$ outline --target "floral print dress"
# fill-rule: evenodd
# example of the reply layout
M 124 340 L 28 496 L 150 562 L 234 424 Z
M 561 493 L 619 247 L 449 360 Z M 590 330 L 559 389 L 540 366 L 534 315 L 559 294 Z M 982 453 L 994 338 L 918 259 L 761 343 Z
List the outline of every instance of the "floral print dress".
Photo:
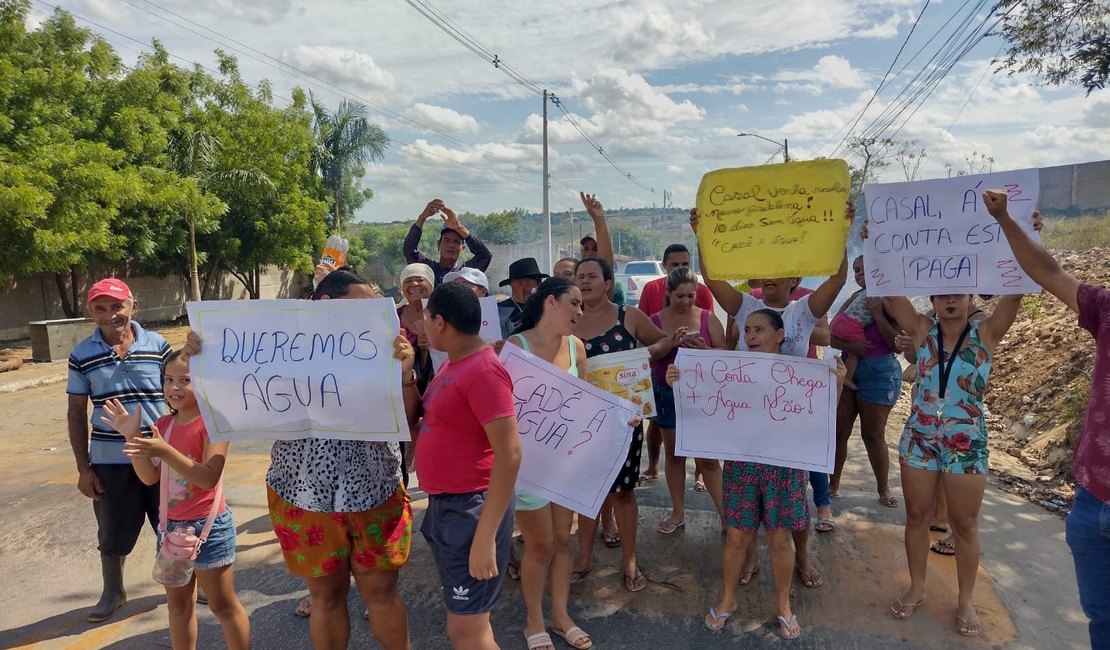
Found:
M 970 323 L 966 346 L 957 352 L 954 361 L 946 353 L 944 361 L 952 363 L 943 398 L 941 392 L 942 365 L 938 351 L 938 322 L 934 323 L 918 352 L 916 396 L 899 445 L 900 463 L 904 466 L 932 471 L 968 474 L 983 474 L 987 473 L 988 449 L 983 403 L 993 357 L 979 337 L 980 321 Z

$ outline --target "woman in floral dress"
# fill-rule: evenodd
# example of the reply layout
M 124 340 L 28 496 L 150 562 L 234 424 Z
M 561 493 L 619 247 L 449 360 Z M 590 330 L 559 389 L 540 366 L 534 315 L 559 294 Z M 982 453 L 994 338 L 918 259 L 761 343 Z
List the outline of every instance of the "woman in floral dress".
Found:
M 970 294 L 932 295 L 935 320 L 917 312 L 907 298 L 885 298 L 887 308 L 911 340 L 917 352 L 917 384 L 912 407 L 898 449 L 906 508 L 905 545 L 911 585 L 891 606 L 890 611 L 895 618 L 905 619 L 926 601 L 926 570 L 929 551 L 929 529 L 937 491 L 942 485 L 948 501 L 948 518 L 956 539 L 956 557 L 959 592 L 956 615 L 957 631 L 964 636 L 976 636 L 982 631 L 972 598 L 979 561 L 978 519 L 986 481 L 988 450 L 983 404 L 995 349 L 1015 320 L 1021 298 L 1020 294 L 1001 297 L 993 313 L 982 320 L 968 321 L 972 303 Z

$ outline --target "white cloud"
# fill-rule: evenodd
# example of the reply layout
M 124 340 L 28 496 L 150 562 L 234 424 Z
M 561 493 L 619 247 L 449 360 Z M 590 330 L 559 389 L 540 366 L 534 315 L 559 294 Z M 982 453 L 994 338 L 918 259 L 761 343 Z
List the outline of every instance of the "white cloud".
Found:
M 110 0 L 75 0 L 69 5 L 74 12 L 83 16 L 109 22 L 120 23 L 130 21 L 134 19 L 129 7 L 121 3 Z M 101 34 L 107 38 L 111 34 Z
M 175 0 L 169 3 L 186 6 L 193 11 L 200 9 L 216 14 L 222 18 L 231 18 L 255 24 L 273 24 L 285 18 L 292 10 L 292 0 L 287 0 Z
M 622 12 L 615 29 L 612 54 L 614 62 L 624 65 L 638 67 L 655 67 L 685 52 L 702 50 L 710 46 L 714 35 L 694 16 L 677 17 L 661 5 L 651 5 L 642 11 Z
M 302 46 L 282 50 L 278 58 L 282 61 L 293 65 L 337 85 L 353 84 L 363 90 L 378 91 L 393 91 L 396 87 L 395 80 L 391 74 L 376 64 L 370 55 L 338 47 L 328 46 Z
M 451 133 L 477 133 L 479 129 L 478 121 L 472 116 L 463 114 L 449 108 L 421 103 L 417 103 L 405 112 L 407 116 L 436 130 Z
M 864 77 L 846 58 L 836 55 L 827 55 L 820 58 L 812 68 L 807 70 L 788 70 L 782 71 L 769 78 L 781 82 L 777 88 L 786 91 L 803 89 L 813 94 L 820 94 L 824 88 L 839 89 L 852 89 L 861 88 L 867 85 Z

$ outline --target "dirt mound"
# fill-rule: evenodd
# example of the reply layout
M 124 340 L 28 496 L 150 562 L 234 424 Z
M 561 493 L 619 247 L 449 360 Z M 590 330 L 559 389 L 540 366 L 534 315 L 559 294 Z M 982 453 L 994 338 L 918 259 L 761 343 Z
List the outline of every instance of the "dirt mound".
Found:
M 6 350 L 0 350 L 0 373 L 19 369 L 22 365 L 23 362 L 22 355 L 14 351 Z
M 987 419 L 991 437 L 992 468 L 1012 489 L 1053 510 L 1068 510 L 1074 492 L 1071 473 L 1073 449 L 1087 401 L 1094 355 L 1094 341 L 1090 334 L 1079 327 L 1076 315 L 1048 292 L 1025 297 L 1016 322 L 996 352 L 986 401 L 990 414 Z M 1095 248 L 1084 252 L 1052 251 L 1065 268 L 1086 283 L 1110 287 L 1110 249 Z

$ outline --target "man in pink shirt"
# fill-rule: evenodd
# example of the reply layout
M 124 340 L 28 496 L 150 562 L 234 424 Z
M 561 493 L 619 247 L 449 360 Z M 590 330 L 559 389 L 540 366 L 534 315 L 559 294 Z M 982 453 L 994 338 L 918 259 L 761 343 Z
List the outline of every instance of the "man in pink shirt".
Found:
M 988 190 L 982 196 L 989 212 L 998 222 L 1020 266 L 1035 281 L 1079 315 L 1079 325 L 1095 336 L 1096 352 L 1084 422 L 1076 445 L 1073 464 L 1076 493 L 1066 524 L 1066 539 L 1073 553 L 1081 605 L 1089 620 L 1091 648 L 1110 648 L 1110 290 L 1085 284 L 1062 268 L 1044 248 L 1036 244 L 1008 213 L 1006 191 Z
M 636 308 L 650 316 L 662 310 L 665 306 L 666 288 L 666 276 L 647 283 L 641 291 L 640 300 Z M 681 244 L 671 244 L 665 249 L 662 262 L 663 269 L 668 273 L 681 266 L 690 267 L 691 261 L 691 256 L 687 247 Z M 699 283 L 696 290 L 695 305 L 701 309 L 713 310 L 714 306 L 712 294 L 706 285 Z
M 522 454 L 510 377 L 491 347 L 478 336 L 482 320 L 479 299 L 468 287 L 457 283 L 443 283 L 432 292 L 424 312 L 425 330 L 432 348 L 448 353 L 448 359 L 437 371 L 423 396 L 424 415 L 415 455 L 420 486 L 430 497 L 421 530 L 431 549 L 441 583 L 447 614 L 447 634 L 453 648 L 497 649 L 488 614 L 499 597 L 506 572 L 513 529 L 512 496 Z

